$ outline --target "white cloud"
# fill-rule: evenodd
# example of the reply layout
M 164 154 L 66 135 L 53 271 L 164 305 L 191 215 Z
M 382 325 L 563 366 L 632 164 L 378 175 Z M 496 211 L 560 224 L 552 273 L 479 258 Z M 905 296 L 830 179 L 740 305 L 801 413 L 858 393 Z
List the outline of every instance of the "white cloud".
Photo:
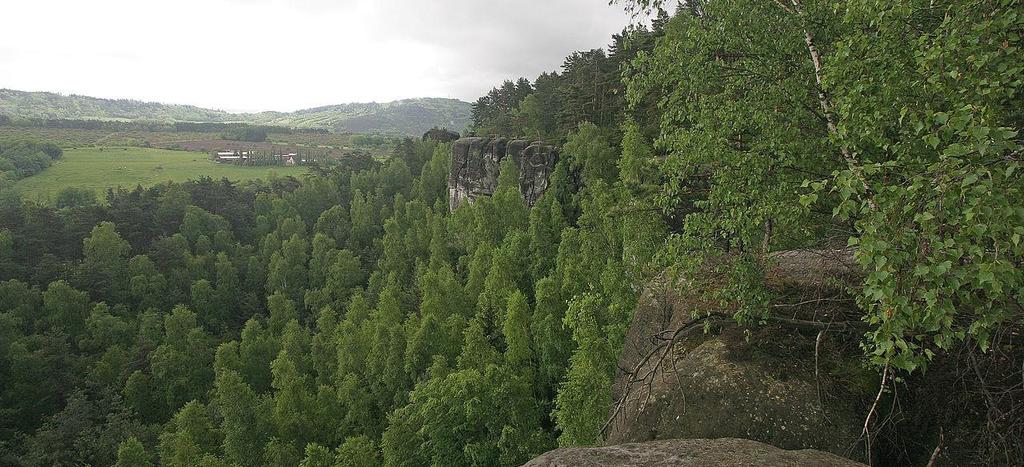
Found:
M 601 47 L 630 20 L 620 7 L 598 0 L 182 0 L 163 2 L 137 0 L 3 0 L 4 24 L 0 31 L 0 87 L 182 103 L 233 110 L 287 110 L 345 102 L 432 96 L 474 99 L 505 79 L 535 76 L 543 71 L 557 69 L 564 56 L 575 50 Z

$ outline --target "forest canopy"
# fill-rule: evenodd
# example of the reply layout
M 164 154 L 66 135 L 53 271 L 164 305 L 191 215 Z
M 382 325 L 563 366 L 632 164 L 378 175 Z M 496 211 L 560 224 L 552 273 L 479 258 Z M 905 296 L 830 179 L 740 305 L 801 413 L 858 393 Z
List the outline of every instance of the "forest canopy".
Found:
M 562 148 L 546 192 L 532 207 L 523 204 L 516 164 L 504 160 L 494 195 L 449 212 L 447 179 L 451 170 L 451 145 L 406 138 L 384 159 L 354 155 L 306 176 L 239 183 L 209 179 L 109 191 L 101 201 L 69 191 L 55 207 L 20 199 L 8 189 L 0 200 L 0 465 L 517 465 L 558 446 L 598 445 L 614 402 L 612 390 L 626 333 L 643 290 L 655 277 L 679 280 L 715 306 L 696 311 L 695 322 L 717 314 L 752 329 L 778 319 L 779 296 L 766 286 L 778 252 L 849 251 L 864 274 L 851 288 L 858 358 L 877 378 L 877 392 L 908 383 L 943 360 L 1006 375 L 969 399 L 963 423 L 979 423 L 958 443 L 972 447 L 975 462 L 1024 460 L 1024 426 L 1020 414 L 1021 328 L 1024 323 L 1024 185 L 1022 177 L 1022 6 L 1015 0 L 688 1 L 669 16 L 657 1 L 626 2 L 655 12 L 651 26 L 635 25 L 614 36 L 608 48 L 569 54 L 560 71 L 503 82 L 472 105 L 474 134 L 549 140 Z M 42 143 L 0 143 L 0 183 L 39 171 L 61 153 Z M 997 453 L 977 440 L 994 432 L 1006 436 Z

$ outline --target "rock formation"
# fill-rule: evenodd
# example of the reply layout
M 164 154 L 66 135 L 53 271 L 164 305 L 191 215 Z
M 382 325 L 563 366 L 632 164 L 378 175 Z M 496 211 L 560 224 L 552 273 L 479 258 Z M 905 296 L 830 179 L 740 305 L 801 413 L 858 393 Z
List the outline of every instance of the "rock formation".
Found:
M 687 342 L 674 349 L 667 358 L 672 359 L 651 382 L 651 387 L 634 388 L 635 394 L 629 399 L 622 416 L 610 426 L 607 443 L 644 441 L 658 439 L 738 437 L 760 441 L 785 449 L 817 449 L 847 456 L 860 454 L 857 412 L 851 407 L 819 400 L 813 369 L 790 364 L 781 357 L 745 342 L 741 333 L 711 337 L 699 342 Z
M 812 450 L 785 450 L 762 443 L 743 439 L 725 438 L 721 439 L 680 439 L 587 448 L 564 448 L 553 450 L 526 463 L 526 467 L 599 466 L 643 466 L 647 467 L 678 466 L 794 466 L 798 465 L 852 467 L 865 465 L 829 453 Z
M 555 146 L 541 142 L 532 142 L 521 151 L 512 152 L 513 147 L 510 143 L 510 150 L 509 154 L 519 168 L 520 174 L 520 189 L 528 205 L 533 205 L 548 188 L 551 174 L 557 161 L 558 154 Z
M 491 196 L 497 187 L 500 165 L 507 158 L 511 158 L 519 170 L 519 186 L 525 202 L 531 207 L 546 190 L 558 156 L 557 147 L 544 142 L 518 139 L 510 141 L 503 138 L 477 137 L 467 137 L 459 139 L 453 143 L 451 172 L 448 180 L 450 207 L 453 211 L 465 203 L 472 202 L 481 196 Z
M 422 135 L 422 141 L 432 140 L 444 143 L 451 142 L 459 139 L 461 134 L 444 128 L 432 128 Z
M 844 334 L 856 340 L 857 328 L 845 317 L 851 302 L 837 298 L 833 301 L 815 301 L 813 297 L 841 297 L 841 286 L 822 280 L 822 276 L 838 279 L 850 274 L 845 264 L 852 261 L 846 250 L 820 250 L 779 254 L 769 272 L 769 286 L 787 292 L 787 302 L 808 304 L 786 307 L 785 319 L 748 330 L 736 326 L 731 309 L 692 291 L 702 286 L 660 278 L 649 285 L 640 299 L 620 357 L 613 398 L 616 402 L 604 435 L 607 444 L 631 443 L 667 439 L 745 438 L 785 449 L 813 449 L 859 460 L 865 456 L 860 434 L 865 409 L 857 404 L 869 398 L 876 376 L 859 364 L 857 352 L 843 353 Z M 821 339 L 810 318 L 819 323 L 837 322 Z M 712 318 L 703 321 L 693 318 L 711 314 Z

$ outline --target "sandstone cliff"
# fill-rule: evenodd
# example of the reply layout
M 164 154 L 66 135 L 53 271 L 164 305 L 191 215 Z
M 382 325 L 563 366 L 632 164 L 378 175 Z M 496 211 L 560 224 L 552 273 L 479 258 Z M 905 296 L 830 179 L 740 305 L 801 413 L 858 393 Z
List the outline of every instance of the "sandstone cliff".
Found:
M 491 196 L 497 187 L 500 165 L 506 158 L 510 158 L 519 169 L 519 181 L 520 189 L 526 204 L 532 206 L 548 187 L 549 179 L 558 157 L 558 149 L 553 145 L 540 141 L 523 140 L 519 139 L 510 141 L 504 138 L 476 137 L 465 137 L 454 142 L 452 148 L 452 164 L 448 182 L 450 207 L 453 211 L 463 204 L 472 202 L 481 196 Z

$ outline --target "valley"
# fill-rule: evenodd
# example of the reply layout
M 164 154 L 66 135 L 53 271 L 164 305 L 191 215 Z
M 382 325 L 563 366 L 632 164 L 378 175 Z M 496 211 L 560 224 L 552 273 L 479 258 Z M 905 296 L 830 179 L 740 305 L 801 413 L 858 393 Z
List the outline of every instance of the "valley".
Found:
M 224 179 L 236 182 L 280 176 L 291 176 L 298 177 L 307 172 L 306 167 L 288 166 L 250 167 L 227 164 L 219 164 L 211 160 L 207 152 L 130 147 L 96 147 L 77 149 L 66 149 L 61 159 L 39 174 L 23 179 L 14 185 L 14 189 L 25 199 L 47 204 L 53 201 L 60 190 L 66 187 L 73 187 L 90 191 L 102 199 L 108 189 L 122 188 L 130 191 L 137 186 L 148 187 L 168 182 L 180 182 L 207 177 L 217 180 Z
M 296 103 L 353 101 L 296 111 L 236 113 L 190 105 L 0 89 L 0 465 L 153 467 L 682 466 L 895 466 L 1024 465 L 1024 0 L 690 0 L 462 2 L 246 2 L 215 0 L 120 4 L 56 1 L 58 27 L 24 30 L 36 3 L 12 2 L 13 19 L 0 29 L 0 83 L 157 96 L 173 101 L 217 102 L 229 108 L 301 108 Z M 271 70 L 226 70 L 221 63 L 256 63 L 273 57 Z M 145 67 L 154 56 L 179 66 Z

